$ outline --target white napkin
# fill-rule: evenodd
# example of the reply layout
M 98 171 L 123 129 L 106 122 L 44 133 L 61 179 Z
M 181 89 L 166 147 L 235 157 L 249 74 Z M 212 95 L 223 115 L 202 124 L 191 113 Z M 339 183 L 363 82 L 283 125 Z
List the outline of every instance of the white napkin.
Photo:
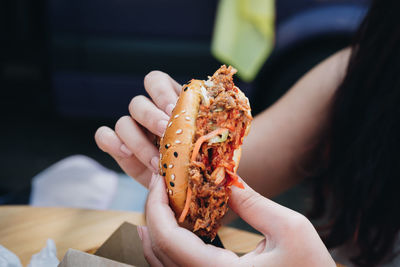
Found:
M 105 168 L 91 158 L 81 155 L 75 155 L 64 159 L 56 163 L 33 178 L 32 183 L 32 190 L 30 204 L 36 206 L 62 206 L 93 209 L 107 209 L 110 205 L 117 190 L 118 178 L 118 174 L 110 170 Z
M 22 267 L 22 265 L 18 257 L 13 253 L 1 245 L 0 246 L 0 266 L 3 267 Z
M 45 247 L 38 253 L 33 255 L 29 264 L 27 267 L 54 267 L 58 266 L 59 262 L 58 258 L 57 257 L 57 252 L 55 244 L 53 240 L 52 239 L 48 239 Z
M 54 241 L 50 239 L 48 239 L 45 247 L 38 253 L 33 255 L 29 264 L 28 267 L 57 267 L 59 263 L 57 256 L 56 247 Z M 0 267 L 23 267 L 19 259 L 15 254 L 4 247 L 0 244 Z

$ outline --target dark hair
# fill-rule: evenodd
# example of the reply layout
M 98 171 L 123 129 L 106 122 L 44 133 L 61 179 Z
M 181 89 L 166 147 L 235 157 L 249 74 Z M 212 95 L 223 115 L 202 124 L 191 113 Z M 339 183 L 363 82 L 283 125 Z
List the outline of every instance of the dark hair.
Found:
M 375 0 L 359 29 L 354 41 L 346 75 L 335 96 L 329 129 L 326 139 L 328 151 L 326 165 L 320 178 L 316 179 L 313 213 L 316 217 L 328 219 L 327 230 L 322 236 L 327 247 L 331 248 L 350 243 L 357 252 L 351 260 L 354 264 L 362 266 L 373 266 L 388 260 L 395 255 L 393 249 L 398 236 L 400 225 L 400 2 L 393 0 Z

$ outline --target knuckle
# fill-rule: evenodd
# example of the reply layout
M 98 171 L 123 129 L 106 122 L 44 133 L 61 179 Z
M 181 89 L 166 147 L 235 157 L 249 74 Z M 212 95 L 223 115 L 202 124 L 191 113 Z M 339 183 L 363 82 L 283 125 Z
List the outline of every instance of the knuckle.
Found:
M 147 128 L 148 127 L 156 127 L 157 121 L 157 114 L 154 109 L 151 105 L 146 105 L 147 99 L 145 96 L 141 95 L 137 96 L 132 99 L 129 105 L 129 109 L 131 114 L 133 118 L 136 122 L 141 124 Z
M 115 125 L 115 130 L 116 132 L 120 132 L 121 128 L 125 127 L 123 126 L 130 122 L 131 118 L 128 116 L 124 116 L 117 120 L 117 121 Z
M 242 209 L 246 210 L 251 209 L 261 201 L 263 201 L 263 197 L 258 193 L 254 191 L 250 193 L 248 193 L 246 194 L 241 201 L 241 203 Z
M 138 106 L 139 108 L 140 103 L 143 103 L 145 101 L 146 97 L 142 95 L 138 95 L 138 96 L 133 97 L 129 104 L 129 107 L 128 105 L 129 110 L 133 113 L 135 113 L 136 110 Z
M 131 150 L 134 155 L 138 158 L 140 162 L 146 166 L 148 166 L 147 162 L 144 158 L 144 157 L 140 155 L 145 148 L 145 145 L 140 144 L 140 142 L 132 143 L 130 147 L 132 148 Z
M 145 165 L 149 167 L 151 166 L 151 161 L 152 157 L 158 156 L 156 155 L 158 154 L 154 154 L 154 149 L 156 148 L 152 146 L 154 145 L 140 145 L 137 151 L 141 151 L 142 154 L 143 152 L 143 156 L 141 160 L 143 163 Z
M 148 144 L 147 144 L 144 142 L 136 142 L 135 144 L 136 150 L 141 152 L 143 156 L 144 162 L 145 162 L 149 154 Z
M 153 125 L 153 123 L 155 120 L 154 116 L 154 112 L 151 111 L 153 110 L 147 109 L 146 109 L 142 111 L 143 121 L 148 123 L 149 125 Z
M 157 93 L 158 94 L 154 95 L 154 100 L 155 102 L 160 104 L 163 108 L 164 107 L 168 104 L 169 104 L 170 100 L 169 101 L 170 95 L 165 88 L 160 88 L 156 91 Z M 161 87 L 161 85 L 156 85 L 159 86 Z
M 292 216 L 286 222 L 286 230 L 292 232 L 296 232 L 303 231 L 307 229 L 311 226 L 312 228 L 311 222 L 303 215 L 299 213 L 295 212 L 294 212 Z
M 149 168 L 151 168 L 151 158 L 154 157 L 154 153 L 152 150 L 152 145 L 146 144 L 142 144 L 145 142 L 138 142 L 135 144 L 135 148 L 134 150 L 136 155 L 143 164 Z
M 166 252 L 168 248 L 168 239 L 163 235 L 159 235 L 154 241 L 153 245 L 152 243 L 152 248 L 156 255 L 162 253 Z

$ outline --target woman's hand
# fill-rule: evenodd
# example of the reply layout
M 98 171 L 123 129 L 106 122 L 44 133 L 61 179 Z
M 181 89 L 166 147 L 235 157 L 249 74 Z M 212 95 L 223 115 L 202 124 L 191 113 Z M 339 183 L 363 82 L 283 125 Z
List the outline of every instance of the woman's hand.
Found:
M 230 206 L 236 213 L 264 235 L 265 239 L 259 243 L 255 250 L 241 257 L 227 250 L 204 244 L 202 240 L 191 232 L 178 226 L 173 211 L 169 208 L 164 179 L 158 175 L 153 175 L 150 184 L 150 191 L 146 207 L 146 215 L 147 227 L 138 227 L 138 231 L 143 243 L 145 257 L 151 266 L 235 266 L 239 265 L 250 266 L 336 266 L 333 260 L 310 222 L 302 215 L 275 203 L 261 196 L 245 184 L 245 189 L 232 188 L 232 194 L 230 202 Z
M 127 174 L 133 177 L 142 184 L 147 187 L 152 173 L 158 172 L 159 156 L 158 150 L 153 143 L 155 136 L 160 136 L 164 133 L 168 121 L 179 95 L 182 87 L 168 75 L 159 71 L 152 71 L 144 78 L 144 86 L 151 99 L 141 95 L 134 97 L 129 104 L 129 108 L 130 116 L 121 117 L 117 122 L 114 130 L 104 126 L 99 128 L 95 135 L 96 142 L 100 149 L 110 154 Z

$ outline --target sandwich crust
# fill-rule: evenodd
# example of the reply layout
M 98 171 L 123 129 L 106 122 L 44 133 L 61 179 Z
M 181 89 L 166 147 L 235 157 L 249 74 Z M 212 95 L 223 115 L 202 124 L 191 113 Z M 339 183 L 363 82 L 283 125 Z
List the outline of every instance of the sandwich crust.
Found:
M 169 121 L 164 135 L 160 141 L 160 175 L 164 176 L 171 206 L 177 216 L 181 214 L 185 204 L 188 182 L 188 170 L 193 142 L 196 126 L 196 120 L 200 103 L 200 96 L 198 89 L 201 85 L 202 81 L 198 80 L 192 80 L 189 85 L 185 85 L 182 90 L 180 96 Z

